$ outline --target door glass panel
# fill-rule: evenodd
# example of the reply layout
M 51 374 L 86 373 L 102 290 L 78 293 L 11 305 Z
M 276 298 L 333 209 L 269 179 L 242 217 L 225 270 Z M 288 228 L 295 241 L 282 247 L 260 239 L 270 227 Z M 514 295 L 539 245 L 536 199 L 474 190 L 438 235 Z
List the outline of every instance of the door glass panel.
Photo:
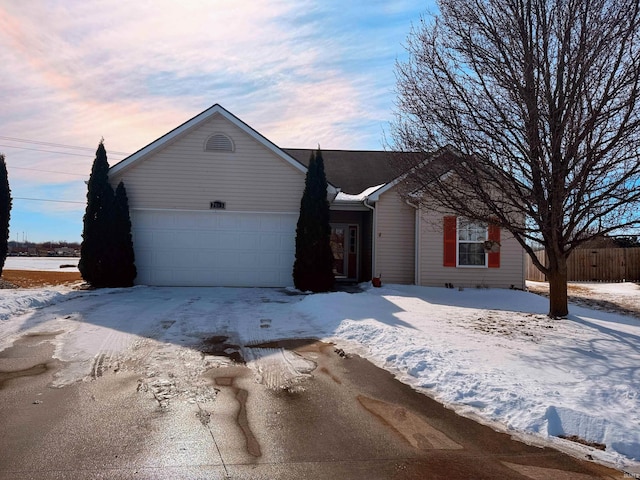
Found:
M 350 230 L 349 248 L 349 252 L 350 254 L 354 254 L 356 253 L 357 239 L 357 230 L 355 227 L 351 227 Z
M 331 232 L 330 242 L 334 260 L 334 266 L 333 271 L 335 276 L 345 276 L 345 229 L 342 227 L 332 227 Z

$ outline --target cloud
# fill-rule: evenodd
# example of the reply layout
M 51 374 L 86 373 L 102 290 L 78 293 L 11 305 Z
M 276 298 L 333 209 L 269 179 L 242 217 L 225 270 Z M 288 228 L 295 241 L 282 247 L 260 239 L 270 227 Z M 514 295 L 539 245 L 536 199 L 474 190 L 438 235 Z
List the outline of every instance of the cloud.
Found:
M 23 0 L 0 3 L 0 60 L 3 66 L 1 123 L 3 135 L 94 148 L 103 136 L 108 151 L 134 152 L 215 103 L 219 103 L 278 145 L 289 147 L 358 148 L 380 148 L 384 123 L 389 120 L 393 99 L 393 67 L 412 20 L 417 20 L 423 6 L 407 1 L 324 1 L 254 0 L 246 3 L 233 0 L 180 1 L 168 0 L 117 2 L 110 0 Z M 60 186 L 60 196 L 71 178 L 45 171 L 74 172 L 88 176 L 94 156 L 90 150 L 84 158 L 63 153 L 35 152 L 0 147 L 7 155 L 7 162 L 18 192 L 35 188 L 40 183 Z M 109 155 L 111 165 L 123 157 Z M 11 169 L 12 165 L 41 171 Z
M 385 22 L 390 23 L 383 3 L 367 10 L 346 6 L 337 13 L 334 4 L 315 4 L 311 2 L 261 1 L 242 3 L 226 1 L 206 2 L 113 2 L 100 0 L 49 4 L 36 9 L 33 3 L 15 3 L 3 11 L 4 42 L 13 52 L 13 63 L 23 74 L 25 87 L 50 102 L 55 116 L 64 118 L 77 136 L 86 135 L 100 125 L 119 127 L 112 119 L 119 116 L 139 128 L 140 121 L 152 115 L 174 119 L 176 114 L 189 116 L 216 102 L 230 107 L 249 99 L 259 110 L 270 111 L 268 124 L 276 116 L 284 124 L 293 110 L 296 126 L 305 109 L 309 118 L 303 124 L 321 131 L 329 129 L 337 139 L 346 135 L 331 125 L 345 126 L 345 122 L 383 116 L 376 91 L 389 89 L 393 55 L 398 46 L 380 44 L 380 36 L 386 36 Z M 360 66 L 362 62 L 378 62 L 381 55 L 387 59 L 386 86 L 379 85 L 380 73 Z M 274 140 L 281 144 L 304 140 L 304 132 Z M 371 25 L 358 33 L 349 23 L 369 18 Z M 317 116 L 311 108 L 303 108 L 309 100 L 331 114 Z M 25 112 L 38 111 L 38 106 L 28 101 L 20 105 Z M 135 148 L 133 140 L 120 142 L 127 151 Z M 335 22 L 336 13 L 350 21 Z M 124 124 L 115 134 L 127 133 Z M 318 136 L 310 132 L 309 140 Z M 286 129 L 275 129 L 279 135 Z

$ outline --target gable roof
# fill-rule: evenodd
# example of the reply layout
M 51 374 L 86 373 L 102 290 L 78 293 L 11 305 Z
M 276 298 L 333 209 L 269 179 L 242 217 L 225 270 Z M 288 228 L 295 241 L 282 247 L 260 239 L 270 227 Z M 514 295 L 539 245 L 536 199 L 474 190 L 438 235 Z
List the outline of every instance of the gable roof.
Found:
M 406 171 L 384 185 L 372 192 L 368 197 L 368 201 L 377 202 L 380 196 L 407 178 L 413 171 L 425 168 L 429 168 L 434 179 L 438 178 L 442 178 L 449 175 L 453 167 L 453 162 L 461 160 L 461 155 L 457 150 L 450 146 L 445 146 L 438 151 L 432 154 L 425 154 L 418 152 L 413 153 L 409 152 L 397 154 L 402 156 L 401 158 L 410 160 L 415 165 Z
M 321 149 L 327 179 L 329 183 L 339 188 L 344 193 L 357 195 L 373 186 L 387 184 L 396 178 L 398 174 L 392 163 L 394 153 L 385 151 L 364 151 L 330 150 Z M 317 149 L 297 149 L 285 148 L 284 151 L 301 163 L 308 166 L 311 153 Z
M 136 152 L 122 160 L 110 168 L 110 174 L 115 174 L 132 166 L 169 144 L 175 139 L 197 127 L 215 115 L 220 115 L 288 163 L 303 173 L 307 171 L 306 165 L 301 163 L 274 144 L 245 123 L 218 104 L 216 104 L 190 119 Z

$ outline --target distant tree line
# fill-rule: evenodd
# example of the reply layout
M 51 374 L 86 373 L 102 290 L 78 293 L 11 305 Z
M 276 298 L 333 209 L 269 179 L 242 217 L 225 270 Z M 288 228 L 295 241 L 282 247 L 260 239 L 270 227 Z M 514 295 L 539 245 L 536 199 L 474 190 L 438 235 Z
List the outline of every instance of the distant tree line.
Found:
M 17 248 L 23 246 L 33 248 L 40 250 L 47 250 L 51 249 L 62 248 L 79 249 L 81 244 L 79 242 L 57 241 L 47 241 L 41 242 L 25 241 L 23 242 L 15 240 L 9 240 L 7 245 L 11 248 Z
M 604 235 L 595 237 L 581 245 L 579 248 L 584 249 L 620 248 L 633 248 L 640 247 L 640 240 L 637 235 L 619 236 L 608 236 Z

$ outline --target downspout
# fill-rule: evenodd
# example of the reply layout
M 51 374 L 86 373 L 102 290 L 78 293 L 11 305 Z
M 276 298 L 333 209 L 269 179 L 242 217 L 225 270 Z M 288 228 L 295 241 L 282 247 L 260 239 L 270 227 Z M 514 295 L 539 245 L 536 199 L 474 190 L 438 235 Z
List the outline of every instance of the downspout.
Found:
M 367 196 L 363 201 L 363 205 L 368 208 L 372 211 L 372 220 L 371 243 L 371 275 L 373 279 L 376 275 L 375 271 L 376 249 L 376 239 L 375 234 L 377 225 L 377 221 L 375 207 L 369 204 Z
M 415 276 L 414 285 L 420 285 L 421 273 L 420 269 L 421 265 L 421 250 L 420 246 L 421 236 L 421 218 L 420 209 L 416 207 L 415 236 Z

